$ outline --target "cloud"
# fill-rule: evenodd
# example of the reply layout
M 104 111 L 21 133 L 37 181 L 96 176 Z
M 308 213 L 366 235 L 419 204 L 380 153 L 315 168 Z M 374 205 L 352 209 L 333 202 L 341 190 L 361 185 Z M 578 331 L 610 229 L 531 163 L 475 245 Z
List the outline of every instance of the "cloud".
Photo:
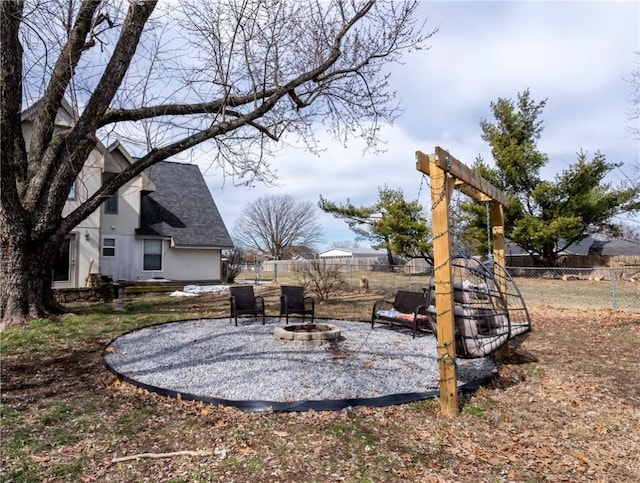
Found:
M 248 203 L 256 200 L 265 195 L 288 194 L 301 201 L 310 201 L 315 205 L 319 200 L 320 195 L 332 201 L 343 204 L 348 199 L 356 205 L 372 204 L 378 199 L 378 187 L 385 185 L 403 190 L 407 198 L 412 199 L 417 196 L 422 174 L 415 169 L 415 151 L 421 148 L 417 141 L 408 137 L 404 129 L 399 126 L 384 126 L 381 134 L 388 142 L 388 150 L 381 154 L 365 152 L 363 142 L 356 140 L 346 148 L 326 133 L 319 133 L 318 137 L 325 150 L 317 156 L 300 149 L 288 149 L 275 160 L 280 176 L 279 186 L 252 188 L 228 186 L 219 189 L 215 185 L 215 177 L 209 177 L 208 182 L 223 218 L 231 232 L 235 220 Z M 354 235 L 343 222 L 318 210 L 319 221 L 325 227 L 327 247 L 335 242 L 352 239 Z
M 325 151 L 316 157 L 299 148 L 286 148 L 270 162 L 280 175 L 280 187 L 237 188 L 227 185 L 222 189 L 221 175 L 210 169 L 205 176 L 229 230 L 246 204 L 266 194 L 282 193 L 316 203 L 320 194 L 333 201 L 344 202 L 348 198 L 356 204 L 370 204 L 376 200 L 379 185 L 401 188 L 410 200 L 417 196 L 422 176 L 415 169 L 415 150 L 431 153 L 435 145 L 440 145 L 466 164 L 471 164 L 479 153 L 490 162 L 490 150 L 481 138 L 479 123 L 482 118 L 492 119 L 490 103 L 500 97 L 516 99 L 518 93 L 529 87 L 533 100 L 549 99 L 541 118 L 545 127 L 538 147 L 549 156 L 550 162 L 542 174 L 549 179 L 576 161 L 576 152 L 582 148 L 592 154 L 599 149 L 611 161 L 638 163 L 640 149 L 637 141 L 628 137 L 626 114 L 628 107 L 629 86 L 624 80 L 637 66 L 640 32 L 640 5 L 636 2 L 423 2 L 419 7 L 429 29 L 439 26 L 440 30 L 431 40 L 431 49 L 407 55 L 405 65 L 393 67 L 391 80 L 406 111 L 393 126 L 383 126 L 382 135 L 387 141 L 387 151 L 380 155 L 364 152 L 362 142 L 352 141 L 346 149 L 322 131 L 317 134 Z M 327 247 L 333 242 L 354 238 L 345 223 L 321 213 L 318 219 L 325 229 Z

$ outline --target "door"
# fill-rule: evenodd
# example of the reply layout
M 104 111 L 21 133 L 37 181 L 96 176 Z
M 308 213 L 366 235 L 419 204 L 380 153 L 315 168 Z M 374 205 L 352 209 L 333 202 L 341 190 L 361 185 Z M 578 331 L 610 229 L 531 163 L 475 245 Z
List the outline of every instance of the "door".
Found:
M 61 288 L 76 287 L 76 238 L 75 234 L 68 234 L 65 238 L 59 250 L 54 264 L 53 277 L 54 287 Z

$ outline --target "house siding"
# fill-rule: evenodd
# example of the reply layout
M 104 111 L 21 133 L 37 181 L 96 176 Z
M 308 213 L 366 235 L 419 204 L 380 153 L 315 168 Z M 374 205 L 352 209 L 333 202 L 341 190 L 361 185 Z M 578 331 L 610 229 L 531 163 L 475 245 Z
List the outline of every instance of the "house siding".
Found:
M 382 257 L 386 258 L 387 252 L 383 250 L 364 249 L 360 248 L 356 249 L 351 249 L 333 248 L 318 254 L 318 258 L 325 259 L 333 259 L 356 258 L 378 258 Z
M 73 255 L 70 270 L 74 272 L 69 282 L 56 281 L 52 284 L 54 288 L 84 287 L 88 285 L 90 273 L 100 273 L 100 213 L 95 211 L 73 229 L 71 234 L 75 235 L 73 242 Z M 63 211 L 65 217 L 97 191 L 101 183 L 101 156 L 95 149 L 90 154 L 75 183 L 75 198 L 67 200 Z
M 138 280 L 142 279 L 142 242 L 136 239 L 133 234 L 112 234 L 106 231 L 101 238 L 111 238 L 115 239 L 115 256 L 111 257 L 103 257 L 101 251 L 100 265 L 102 274 L 110 276 L 114 280 Z
M 139 206 L 140 194 L 140 189 L 136 186 L 139 182 L 130 182 L 121 187 L 118 193 L 118 208 L 116 214 L 104 213 L 104 204 L 99 208 L 102 213 L 101 229 L 104 236 L 127 234 L 131 234 L 138 227 L 139 221 L 139 209 L 135 206 Z
M 163 268 L 168 272 L 172 274 L 172 279 L 182 281 L 221 281 L 221 251 L 214 249 L 203 250 L 199 249 L 177 248 L 170 248 L 169 250 L 165 250 L 163 256 Z
M 192 249 L 170 247 L 170 240 L 162 240 L 162 270 L 143 271 L 144 247 L 144 239 L 130 235 L 112 235 L 106 234 L 105 237 L 116 239 L 115 257 L 101 257 L 101 266 L 102 274 L 111 276 L 115 281 L 128 281 L 147 280 L 157 278 L 164 278 L 176 281 L 221 281 L 221 251 L 217 249 Z
M 73 229 L 69 235 L 69 279 L 52 283 L 54 288 L 74 288 L 88 286 L 93 274 L 109 276 L 115 280 L 132 281 L 161 277 L 178 281 L 215 281 L 221 279 L 221 249 L 231 248 L 233 244 L 204 180 L 197 166 L 177 164 L 163 161 L 150 168 L 163 183 L 160 191 L 145 171 L 122 186 L 117 193 L 117 214 L 105 213 L 104 204 Z M 106 147 L 99 141 L 89 155 L 75 183 L 72 197 L 66 202 L 62 215 L 67 216 L 97 191 L 103 183 L 105 173 L 117 173 L 130 166 L 133 160 L 124 147 L 117 141 Z M 163 240 L 162 271 L 143 271 L 144 237 Z M 142 211 L 144 195 L 149 193 L 160 209 L 170 216 L 147 231 L 142 229 Z M 55 121 L 55 130 L 73 128 L 77 116 L 69 102 L 64 101 Z M 22 125 L 26 146 L 30 144 L 32 129 L 31 118 L 38 108 L 37 103 L 22 112 Z M 115 239 L 114 256 L 104 258 L 102 249 L 104 238 Z M 59 278 L 66 278 L 65 266 L 56 271 Z M 182 196 L 187 191 L 191 194 L 186 205 Z M 66 254 L 58 263 L 66 265 Z

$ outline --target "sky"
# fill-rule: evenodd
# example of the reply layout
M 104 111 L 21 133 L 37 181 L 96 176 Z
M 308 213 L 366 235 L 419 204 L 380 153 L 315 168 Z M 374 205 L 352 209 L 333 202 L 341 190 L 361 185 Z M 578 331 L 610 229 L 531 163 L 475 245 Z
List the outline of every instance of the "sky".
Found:
M 612 173 L 611 181 L 616 182 L 631 174 L 640 161 L 640 143 L 629 134 L 630 85 L 626 80 L 638 66 L 640 46 L 640 2 L 588 1 L 487 2 L 423 1 L 418 14 L 427 20 L 426 29 L 440 29 L 429 41 L 430 49 L 404 56 L 404 65 L 391 67 L 392 83 L 404 112 L 392 126 L 385 126 L 382 132 L 386 151 L 378 155 L 364 151 L 362 142 L 353 139 L 345 148 L 326 134 L 318 132 L 324 151 L 318 156 L 294 147 L 284 149 L 271 164 L 280 177 L 276 186 L 234 187 L 215 173 L 206 172 L 205 177 L 224 221 L 232 236 L 235 221 L 248 203 L 266 195 L 285 194 L 317 205 L 320 195 L 337 203 L 352 202 L 357 205 L 370 205 L 376 202 L 380 186 L 403 190 L 406 199 L 428 203 L 429 187 L 415 167 L 415 152 L 434 153 L 434 146 L 441 146 L 462 162 L 470 166 L 479 154 L 488 162 L 492 162 L 489 146 L 481 139 L 480 119 L 493 120 L 489 104 L 499 98 L 517 99 L 518 94 L 529 88 L 533 101 L 548 100 L 540 119 L 545 127 L 537 147 L 550 158 L 541 175 L 550 180 L 574 163 L 580 149 L 591 155 L 598 151 L 606 155 L 608 161 L 625 163 L 623 170 Z M 322 250 L 356 238 L 345 223 L 318 209 L 318 222 L 323 228 L 325 241 L 315 248 Z

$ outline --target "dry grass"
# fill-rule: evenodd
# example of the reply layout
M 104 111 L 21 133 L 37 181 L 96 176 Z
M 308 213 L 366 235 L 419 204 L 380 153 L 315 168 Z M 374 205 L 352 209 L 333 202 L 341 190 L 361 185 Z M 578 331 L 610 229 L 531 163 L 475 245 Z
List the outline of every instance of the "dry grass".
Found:
M 227 314 L 226 296 L 179 300 L 157 295 L 127 299 L 127 313 L 115 313 L 106 305 L 81 306 L 58 323 L 38 322 L 19 333 L 10 331 L 2 334 L 2 450 L 0 476 L 1 481 L 104 481 L 239 482 L 338 481 L 355 482 L 402 481 L 434 482 L 563 481 L 640 481 L 640 362 L 636 355 L 640 339 L 640 314 L 632 312 L 572 309 L 530 302 L 535 332 L 500 365 L 500 373 L 493 385 L 461 398 L 461 415 L 456 418 L 441 417 L 437 400 L 383 408 L 359 408 L 339 412 L 255 413 L 166 399 L 117 382 L 104 368 L 100 354 L 111 338 L 131 328 L 163 320 Z M 368 294 L 344 292 L 330 303 L 318 306 L 319 315 L 364 320 L 381 291 Z M 167 453 L 184 450 L 201 451 L 195 455 L 113 462 L 114 457 L 144 453 Z M 277 287 L 267 287 L 270 312 L 277 306 Z
M 541 278 L 532 278 L 518 277 L 515 281 L 529 304 L 543 305 L 547 304 L 564 307 L 603 309 L 614 308 L 622 310 L 640 312 L 640 282 L 633 282 L 622 280 L 615 280 L 613 284 L 610 280 L 568 280 Z M 431 282 L 431 276 L 423 274 L 407 274 L 400 272 L 368 272 L 346 271 L 344 277 L 347 287 L 352 290 L 357 290 L 361 276 L 367 277 L 372 291 L 380 294 L 389 295 L 400 289 L 406 289 L 419 291 Z M 300 275 L 294 272 L 283 272 L 276 274 L 272 272 L 263 272 L 259 274 L 262 280 L 273 281 L 275 277 L 280 284 L 300 283 Z M 254 280 L 256 274 L 252 272 L 242 272 L 237 279 Z
M 579 308 L 589 308 L 598 309 L 613 308 L 614 302 L 617 309 L 631 311 L 640 312 L 640 282 L 633 282 L 618 280 L 612 285 L 610 280 L 595 281 L 591 280 L 572 280 L 566 281 L 560 280 L 532 279 L 520 278 L 516 281 L 526 300 L 541 305 L 547 304 L 564 307 Z

